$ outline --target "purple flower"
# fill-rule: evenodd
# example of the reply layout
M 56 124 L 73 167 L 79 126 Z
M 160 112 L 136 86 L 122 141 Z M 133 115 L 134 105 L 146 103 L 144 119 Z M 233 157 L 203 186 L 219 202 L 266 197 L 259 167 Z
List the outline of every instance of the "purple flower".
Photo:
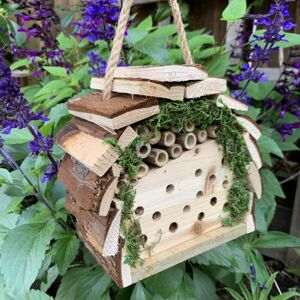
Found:
M 46 154 L 51 153 L 53 146 L 54 143 L 52 138 L 48 136 L 47 137 L 43 137 L 41 133 L 39 131 L 35 131 L 34 140 L 32 140 L 29 144 L 29 149 L 31 153 L 35 156 L 37 156 L 42 152 Z
M 45 172 L 43 178 L 42 176 L 41 182 L 44 183 L 50 180 L 57 174 L 58 170 L 57 164 L 51 163 L 47 168 Z
M 112 40 L 115 34 L 115 27 L 118 21 L 120 10 L 119 5 L 117 0 L 83 0 L 85 7 L 83 13 L 83 19 L 75 23 L 77 30 L 75 34 L 81 38 L 81 39 L 86 38 L 91 42 L 95 42 L 99 40 L 110 41 Z
M 107 62 L 103 59 L 97 51 L 91 51 L 87 53 L 88 57 L 90 58 L 89 65 L 91 69 L 87 72 L 90 74 L 92 74 L 97 77 L 104 77 L 107 66 Z M 121 60 L 119 60 L 118 65 L 119 66 L 125 66 L 124 62 Z
M 16 128 L 23 129 L 21 128 L 27 127 L 30 122 L 34 120 L 45 120 L 42 113 L 36 113 L 32 112 L 30 107 L 27 101 L 24 96 L 20 91 L 20 87 L 17 79 L 12 77 L 11 74 L 10 68 L 4 64 L 3 59 L 3 53 L 4 52 L 0 51 L 0 109 L 1 113 L 0 118 L 0 130 L 6 134 L 10 133 L 11 129 Z
M 253 264 L 251 262 L 250 266 L 249 270 L 250 268 L 250 275 L 253 280 L 256 280 L 256 270 Z
M 285 140 L 287 135 L 291 136 L 292 135 L 293 135 L 295 129 L 299 129 L 300 127 L 300 122 L 295 122 L 297 123 L 289 123 L 281 125 L 278 129 L 277 127 L 277 131 L 280 133 L 282 140 Z
M 55 37 L 55 30 L 58 32 L 59 18 L 54 10 L 52 1 L 46 0 L 33 0 L 29 1 L 21 0 L 13 0 L 20 6 L 17 8 L 21 9 L 21 13 L 17 13 L 15 16 L 21 21 L 21 25 L 18 31 L 26 34 L 27 41 L 32 38 L 36 38 L 40 40 L 42 44 L 41 50 L 35 50 L 19 49 L 14 45 L 13 50 L 14 54 L 18 56 L 26 56 L 28 60 L 35 62 L 37 57 L 43 58 L 49 64 L 56 66 L 60 66 L 64 67 L 68 70 L 70 69 L 68 64 L 64 59 L 63 54 L 63 50 L 59 49 L 58 42 Z M 36 76 L 43 72 L 42 63 L 38 61 L 38 70 L 33 74 Z
M 266 284 L 264 283 L 259 286 L 260 290 L 262 290 L 266 289 Z

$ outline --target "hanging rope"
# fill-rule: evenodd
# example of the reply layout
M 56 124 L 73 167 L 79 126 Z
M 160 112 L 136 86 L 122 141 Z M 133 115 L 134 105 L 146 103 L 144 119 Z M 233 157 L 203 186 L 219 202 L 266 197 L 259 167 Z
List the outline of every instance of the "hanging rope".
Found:
M 113 45 L 112 50 L 107 66 L 105 77 L 105 85 L 103 95 L 103 100 L 105 101 L 110 99 L 112 92 L 113 87 L 114 73 L 119 61 L 120 57 L 125 34 L 130 14 L 131 4 L 132 6 L 132 0 L 125 0 L 122 7 L 119 18 L 115 36 L 113 41 Z M 191 53 L 188 44 L 179 6 L 177 0 L 169 0 L 172 12 L 177 29 L 181 48 L 186 65 L 192 65 L 193 61 Z

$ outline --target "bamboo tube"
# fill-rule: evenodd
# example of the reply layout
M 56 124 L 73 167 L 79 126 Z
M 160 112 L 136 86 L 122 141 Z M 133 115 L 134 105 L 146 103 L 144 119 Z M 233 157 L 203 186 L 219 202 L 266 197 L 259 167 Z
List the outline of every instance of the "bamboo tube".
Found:
M 188 132 L 193 132 L 195 129 L 195 125 L 193 123 L 189 122 L 188 121 L 185 127 L 185 131 Z
M 147 138 L 149 135 L 149 128 L 146 126 L 137 126 L 136 125 L 135 130 L 140 137 L 142 137 Z
M 161 133 L 161 139 L 159 143 L 160 145 L 168 147 L 172 146 L 175 142 L 176 138 L 176 135 L 171 131 L 165 131 Z
M 159 131 L 155 132 L 150 131 L 149 134 L 148 142 L 150 145 L 154 145 L 158 143 L 159 143 L 159 142 L 161 139 L 162 134 Z
M 209 139 L 210 138 L 215 139 L 217 137 L 216 132 L 218 128 L 218 126 L 214 125 L 209 126 L 207 129 Z
M 204 143 L 208 138 L 208 134 L 206 130 L 204 129 L 202 129 L 196 128 L 194 132 L 197 138 L 199 144 L 200 143 Z
M 153 148 L 150 154 L 146 159 L 146 161 L 150 163 L 159 167 L 164 167 L 162 166 L 166 165 L 169 160 L 169 156 L 167 152 L 165 150 Z
M 130 183 L 132 186 L 136 186 L 138 183 L 138 178 L 134 178 L 130 180 Z
M 117 194 L 121 191 L 120 190 L 123 186 L 128 184 L 129 183 L 129 179 L 125 177 L 124 178 L 119 180 L 117 186 L 115 193 Z
M 197 138 L 195 134 L 193 133 L 188 133 L 181 135 L 177 136 L 176 141 L 178 144 L 182 145 L 184 149 L 189 150 L 193 149 L 196 146 L 197 142 Z
M 166 150 L 171 158 L 175 159 L 181 156 L 181 155 L 183 151 L 183 150 L 182 146 L 178 144 L 175 144 L 170 147 L 166 149 Z
M 140 179 L 141 178 L 145 177 L 148 174 L 149 170 L 149 166 L 146 164 L 142 162 L 142 164 L 141 164 L 137 173 L 136 178 Z
M 138 145 L 136 146 L 136 150 L 137 156 L 143 159 L 147 157 L 150 154 L 151 150 L 151 145 L 149 143 L 142 145 Z

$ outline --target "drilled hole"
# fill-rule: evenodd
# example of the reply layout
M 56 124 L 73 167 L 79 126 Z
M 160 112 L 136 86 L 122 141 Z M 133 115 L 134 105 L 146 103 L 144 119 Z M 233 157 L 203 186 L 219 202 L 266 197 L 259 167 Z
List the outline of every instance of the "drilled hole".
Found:
M 145 145 L 144 145 L 140 147 L 139 152 L 143 155 L 147 154 L 149 150 L 149 148 Z
M 172 193 L 175 189 L 174 185 L 173 184 L 169 184 L 166 188 L 166 192 L 168 193 Z
M 225 189 L 229 187 L 229 181 L 228 180 L 224 180 L 222 184 L 223 188 L 225 188 Z
M 214 183 L 216 180 L 216 176 L 215 175 L 211 175 L 209 178 L 210 183 Z
M 178 228 L 178 224 L 175 222 L 174 222 L 170 224 L 169 229 L 170 232 L 176 232 Z
M 156 212 L 152 215 L 152 219 L 156 221 L 160 220 L 161 218 L 161 213 L 158 211 Z
M 203 131 L 200 133 L 200 137 L 203 139 L 206 138 L 207 134 L 205 131 Z
M 217 203 L 217 199 L 218 198 L 214 197 L 210 200 L 210 204 L 213 206 L 215 206 Z
M 221 160 L 222 165 L 225 165 L 225 159 L 223 157 L 222 162 Z
M 189 212 L 191 209 L 192 208 L 188 205 L 186 205 L 185 207 L 184 205 L 183 212 L 185 213 Z
M 229 204 L 230 203 L 226 202 L 223 207 L 224 212 L 225 211 L 229 211 Z
M 200 150 L 197 146 L 194 151 L 196 153 L 194 154 L 199 154 L 200 152 Z
M 201 169 L 197 169 L 195 172 L 195 176 L 198 177 L 202 175 L 202 170 Z
M 144 208 L 140 206 L 141 207 L 137 207 L 135 211 L 135 214 L 140 216 L 144 214 Z
M 197 196 L 197 198 L 199 198 L 203 196 L 204 195 L 203 191 L 198 191 Z
M 200 221 L 204 219 L 205 215 L 205 214 L 206 213 L 202 212 L 198 214 L 198 220 Z
M 141 237 L 144 244 L 146 243 L 148 238 L 147 237 L 146 235 L 142 235 Z

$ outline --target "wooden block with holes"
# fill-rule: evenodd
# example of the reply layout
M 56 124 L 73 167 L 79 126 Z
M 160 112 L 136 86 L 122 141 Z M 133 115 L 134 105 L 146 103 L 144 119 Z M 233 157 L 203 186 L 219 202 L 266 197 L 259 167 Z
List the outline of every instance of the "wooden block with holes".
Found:
M 185 66 L 118 67 L 115 74 L 112 97 L 104 102 L 102 93 L 96 92 L 68 102 L 68 107 L 73 119 L 57 136 L 56 141 L 67 153 L 62 161 L 58 176 L 69 192 L 65 206 L 76 218 L 78 235 L 103 268 L 107 271 L 118 286 L 125 287 L 245 234 L 255 230 L 252 213 L 253 197 L 261 198 L 263 188 L 258 170 L 263 166 L 256 142 L 261 134 L 259 127 L 249 118 L 239 115 L 235 111 L 247 111 L 247 106 L 228 96 L 222 95 L 226 89 L 226 80 L 217 78 L 207 78 L 207 74 L 201 66 Z M 228 211 L 230 190 L 236 178 L 229 166 L 224 164 L 224 154 L 221 147 L 217 143 L 218 125 L 210 123 L 206 129 L 186 122 L 184 130 L 179 133 L 173 128 L 165 128 L 157 133 L 145 125 L 145 119 L 153 117 L 160 112 L 161 98 L 173 101 L 207 100 L 215 102 L 215 110 L 227 106 L 238 122 L 233 122 L 245 142 L 245 146 L 252 161 L 247 170 L 245 188 L 249 198 L 249 207 L 244 209 L 239 219 L 240 223 L 231 227 L 226 227 L 223 222 L 230 216 Z M 93 78 L 91 87 L 102 91 L 105 86 L 104 78 Z M 124 187 L 133 192 L 134 199 L 128 202 L 124 196 Z M 126 166 L 126 160 L 142 162 L 137 169 Z M 130 235 L 140 242 L 136 247 L 128 247 Z M 138 249 L 138 260 L 132 262 L 132 248 Z M 119 144 L 115 147 L 107 142 L 107 138 L 112 138 Z M 142 144 L 134 143 L 137 137 L 141 138 Z

